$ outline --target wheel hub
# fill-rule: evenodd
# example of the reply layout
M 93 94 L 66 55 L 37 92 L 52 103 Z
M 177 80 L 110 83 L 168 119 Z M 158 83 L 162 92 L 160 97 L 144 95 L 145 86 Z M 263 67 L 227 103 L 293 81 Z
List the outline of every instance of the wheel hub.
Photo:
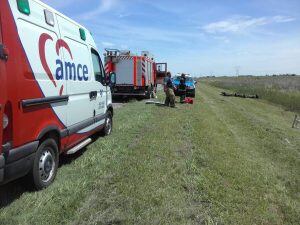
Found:
M 45 182 L 49 181 L 52 177 L 54 172 L 55 164 L 53 156 L 49 150 L 45 150 L 41 155 L 39 162 L 39 170 L 40 176 L 42 181 Z
M 110 134 L 111 132 L 112 127 L 111 124 L 111 119 L 109 118 L 107 118 L 106 124 L 107 134 Z

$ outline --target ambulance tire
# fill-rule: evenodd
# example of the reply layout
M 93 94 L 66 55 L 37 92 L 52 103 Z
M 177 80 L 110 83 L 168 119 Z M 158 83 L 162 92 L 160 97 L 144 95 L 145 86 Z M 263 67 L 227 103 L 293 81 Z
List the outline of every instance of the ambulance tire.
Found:
M 58 169 L 59 157 L 58 148 L 57 144 L 55 140 L 51 138 L 48 138 L 43 141 L 38 148 L 37 152 L 36 153 L 32 170 L 30 175 L 33 180 L 33 184 L 35 189 L 37 190 L 41 190 L 47 188 L 54 180 Z
M 113 125 L 112 114 L 109 110 L 107 113 L 107 115 L 105 121 L 105 125 L 101 132 L 103 134 L 101 135 L 107 136 L 111 134 L 112 133 Z

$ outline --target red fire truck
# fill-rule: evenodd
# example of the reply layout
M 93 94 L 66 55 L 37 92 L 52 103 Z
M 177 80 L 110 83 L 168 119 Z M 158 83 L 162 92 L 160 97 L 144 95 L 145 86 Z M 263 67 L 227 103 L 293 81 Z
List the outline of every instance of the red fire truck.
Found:
M 106 49 L 105 58 L 105 71 L 107 75 L 110 75 L 110 77 L 115 77 L 115 84 L 112 88 L 112 93 L 113 97 L 121 96 L 126 97 L 140 97 L 151 98 L 155 94 L 156 90 L 157 80 L 157 66 L 152 55 L 148 51 L 143 51 L 140 56 L 132 54 L 130 51 L 122 51 L 115 49 Z

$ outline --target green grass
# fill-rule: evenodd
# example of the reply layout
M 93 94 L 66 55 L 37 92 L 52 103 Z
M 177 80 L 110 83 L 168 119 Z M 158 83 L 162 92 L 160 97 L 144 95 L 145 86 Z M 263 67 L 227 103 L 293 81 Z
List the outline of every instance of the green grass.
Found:
M 300 147 L 299 130 L 291 129 L 293 114 L 278 107 L 259 100 L 232 98 L 225 98 L 219 95 L 220 89 L 200 83 L 197 92 L 195 105 L 180 105 L 175 109 L 146 105 L 142 102 L 133 102 L 116 111 L 114 133 L 109 137 L 100 139 L 89 146 L 82 156 L 60 168 L 55 183 L 47 189 L 40 192 L 25 193 L 6 207 L 0 210 L 0 223 L 7 224 L 173 224 L 300 224 L 300 164 L 299 155 Z
M 261 98 L 273 103 L 283 106 L 287 110 L 298 112 L 300 112 L 300 76 L 288 76 L 266 77 L 224 77 L 207 79 L 203 80 L 207 82 L 211 85 L 216 87 L 225 89 L 240 93 L 247 94 L 255 95 L 256 94 Z

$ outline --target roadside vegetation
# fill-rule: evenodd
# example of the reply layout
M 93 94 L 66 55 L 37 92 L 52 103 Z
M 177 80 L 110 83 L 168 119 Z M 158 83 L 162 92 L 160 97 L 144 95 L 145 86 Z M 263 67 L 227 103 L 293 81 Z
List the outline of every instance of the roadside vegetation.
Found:
M 284 106 L 286 110 L 292 110 L 290 111 L 300 112 L 300 76 L 266 76 L 262 77 L 246 76 L 242 76 L 238 77 L 221 77 L 207 78 L 203 80 L 207 82 L 211 85 L 229 90 L 240 93 L 247 94 L 255 95 L 256 94 L 261 98 L 273 103 Z
M 0 224 L 132 224 L 168 224 L 173 225 L 196 224 L 300 224 L 300 161 L 299 157 L 300 145 L 300 130 L 290 128 L 294 114 L 279 107 L 260 100 L 233 98 L 226 98 L 219 95 L 221 89 L 199 82 L 195 105 L 179 105 L 176 109 L 147 105 L 143 102 L 133 102 L 115 111 L 114 130 L 111 136 L 99 139 L 75 157 L 63 159 L 55 182 L 48 189 L 38 192 L 23 191 L 8 205 L 0 209 Z M 0 199 L 15 192 L 10 184 L 5 192 L 2 187 Z M 158 99 L 163 100 L 162 94 Z

